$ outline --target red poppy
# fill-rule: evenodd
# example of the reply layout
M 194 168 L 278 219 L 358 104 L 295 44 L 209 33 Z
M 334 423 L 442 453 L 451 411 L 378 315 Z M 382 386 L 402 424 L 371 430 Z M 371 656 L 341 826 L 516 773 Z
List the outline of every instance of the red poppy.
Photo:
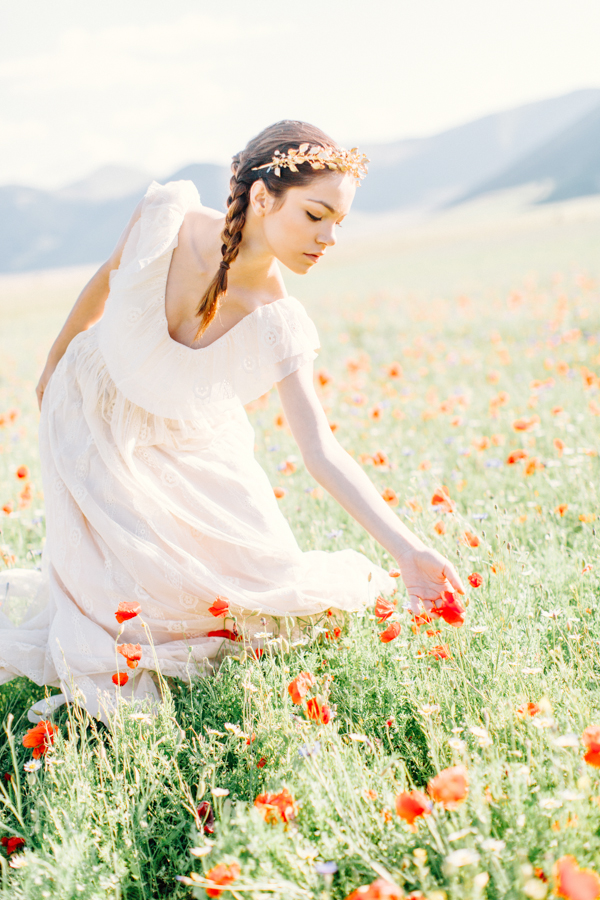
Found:
M 134 669 L 138 667 L 142 655 L 141 644 L 134 644 L 128 643 L 117 646 L 117 650 L 127 661 L 128 668 Z
M 376 881 L 367 886 L 363 886 L 354 891 L 346 897 L 346 900 L 403 900 L 405 895 L 403 891 L 395 885 L 382 879 L 377 879 Z
M 438 507 L 441 511 L 450 513 L 454 511 L 454 502 L 450 499 L 448 490 L 444 485 L 441 488 L 435 491 L 431 499 L 431 505 Z
M 422 816 L 430 814 L 433 805 L 431 801 L 425 794 L 418 790 L 414 790 L 410 792 L 402 792 L 396 796 L 395 805 L 398 816 L 405 820 L 410 826 L 414 825 L 415 819 Z
M 314 721 L 319 722 L 322 724 L 328 724 L 332 718 L 332 712 L 330 707 L 321 696 L 317 696 L 308 700 L 306 710 L 307 716 Z
M 380 640 L 384 643 L 388 643 L 392 641 L 397 638 L 400 633 L 401 629 L 400 623 L 396 622 L 392 622 L 379 636 Z
M 267 761 L 266 757 L 262 757 L 256 764 L 258 768 L 262 768 L 266 765 Z
M 512 426 L 515 431 L 527 431 L 531 430 L 534 426 L 540 422 L 539 416 L 535 415 L 528 419 L 524 418 L 520 418 L 514 421 Z
M 587 764 L 600 769 L 600 726 L 596 725 L 591 725 L 586 728 L 582 734 L 582 742 L 586 748 L 586 752 L 584 756 L 584 760 Z
M 528 452 L 522 449 L 518 449 L 511 452 L 508 456 L 506 460 L 506 464 L 513 465 L 522 460 L 528 458 Z
M 433 529 L 438 535 L 442 535 L 446 533 L 447 528 L 446 523 L 440 520 L 434 524 Z
M 29 477 L 29 468 L 25 465 L 21 465 L 16 471 L 16 477 L 19 479 L 25 479 Z
M 385 367 L 388 377 L 393 378 L 401 378 L 403 373 L 402 365 L 398 362 L 394 361 Z
M 332 377 L 328 370 L 323 368 L 317 372 L 317 379 L 320 386 L 324 387 L 332 381 Z
M 118 623 L 122 624 L 122 623 L 135 617 L 141 612 L 141 608 L 140 604 L 136 602 L 123 601 L 119 603 L 118 609 L 115 615 Z
M 555 892 L 557 896 L 569 900 L 600 900 L 600 877 L 595 871 L 585 868 L 581 870 L 575 857 L 568 855 L 560 858 L 555 864 L 553 872 L 555 880 Z
M 448 645 L 444 644 L 442 645 L 438 645 L 428 650 L 428 655 L 432 656 L 436 659 L 445 659 L 452 658 L 452 655 Z
M 14 504 L 12 500 L 8 500 L 2 507 L 3 512 L 8 515 L 10 515 L 14 510 Z
M 381 495 L 386 502 L 391 506 L 395 506 L 399 504 L 399 500 L 394 490 L 388 487 L 389 488 L 385 488 Z
M 288 691 L 292 699 L 295 704 L 300 704 L 305 696 L 316 683 L 314 676 L 310 672 L 306 671 L 301 673 L 292 680 L 288 686 Z
M 389 467 L 390 463 L 389 459 L 386 454 L 378 450 L 371 458 L 372 464 L 377 467 L 380 466 L 385 466 Z
M 236 641 L 241 640 L 241 636 L 238 635 L 235 631 L 228 629 L 216 629 L 218 630 L 209 631 L 207 634 L 208 637 L 214 637 L 227 639 L 231 641 Z
M 202 801 L 197 808 L 197 816 L 200 822 L 200 826 L 205 834 L 213 834 L 215 821 L 214 814 L 211 805 L 208 801 Z
M 25 845 L 25 840 L 20 837 L 7 837 L 5 836 L 1 838 L 0 842 L 2 846 L 6 847 L 6 851 L 7 855 L 10 855 Z
M 112 680 L 115 685 L 120 687 L 124 686 L 128 681 L 129 677 L 126 673 L 122 672 L 117 672 L 112 676 Z
M 475 572 L 469 575 L 467 580 L 472 587 L 477 588 L 481 586 L 483 582 L 483 577 L 478 573 Z
M 328 640 L 339 640 L 341 633 L 341 627 L 335 627 L 332 632 L 328 630 L 325 635 Z
M 58 728 L 49 721 L 43 720 L 27 731 L 23 739 L 22 743 L 24 747 L 33 748 L 33 757 L 37 759 L 45 755 L 52 745 L 54 741 L 55 734 L 58 733 Z
M 527 702 L 516 709 L 516 714 L 524 718 L 527 717 L 533 717 L 540 712 L 540 707 L 537 703 L 533 702 Z
M 281 822 L 287 823 L 296 817 L 298 809 L 297 804 L 292 795 L 287 788 L 283 788 L 279 793 L 265 793 L 258 796 L 254 801 L 254 805 L 259 811 L 266 823 L 274 824 Z
M 470 547 L 475 548 L 479 546 L 480 542 L 479 537 L 475 534 L 469 531 L 465 531 L 461 539 L 463 543 Z
M 376 601 L 375 606 L 375 615 L 381 623 L 391 616 L 396 611 L 396 602 L 394 601 L 388 600 L 383 597 L 379 596 Z
M 434 801 L 439 803 L 446 809 L 454 809 L 465 799 L 468 793 L 468 777 L 466 768 L 462 765 L 458 765 L 444 769 L 428 783 L 427 790 Z
M 236 862 L 227 865 L 222 863 L 210 869 L 206 874 L 207 880 L 221 887 L 206 887 L 205 890 L 208 897 L 219 897 L 224 892 L 221 888 L 233 883 L 241 875 L 241 869 L 238 863 Z
M 454 627 L 459 627 L 463 625 L 465 620 L 465 608 L 455 594 L 449 591 L 444 591 L 441 598 L 437 602 L 431 612 L 436 614 L 440 617 L 448 624 Z
M 277 499 L 281 499 L 285 496 L 286 492 L 284 488 L 277 486 L 273 488 L 273 490 L 274 494 Z
M 229 607 L 228 598 L 217 596 L 212 606 L 207 610 L 215 617 L 226 617 L 229 613 Z

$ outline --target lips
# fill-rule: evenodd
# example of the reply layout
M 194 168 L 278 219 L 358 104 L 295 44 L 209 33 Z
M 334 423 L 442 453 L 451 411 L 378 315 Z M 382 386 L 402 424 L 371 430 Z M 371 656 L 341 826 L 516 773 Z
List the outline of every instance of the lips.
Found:
M 316 254 L 305 253 L 304 255 L 308 256 L 310 258 L 316 262 L 319 259 L 325 254 L 321 253 L 314 253 Z

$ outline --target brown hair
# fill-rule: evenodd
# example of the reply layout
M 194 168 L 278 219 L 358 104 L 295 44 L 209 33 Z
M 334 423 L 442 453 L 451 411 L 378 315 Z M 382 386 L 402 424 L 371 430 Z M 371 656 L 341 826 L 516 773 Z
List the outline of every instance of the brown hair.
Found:
M 221 234 L 222 243 L 221 252 L 223 258 L 218 270 L 197 307 L 196 315 L 203 318 L 195 339 L 202 335 L 216 314 L 220 297 L 227 291 L 228 270 L 238 254 L 246 218 L 246 213 L 252 184 L 259 179 L 263 181 L 269 193 L 282 202 L 285 194 L 290 187 L 302 186 L 314 179 L 328 173 L 328 169 L 316 170 L 306 165 L 294 172 L 287 168 L 282 168 L 279 175 L 264 168 L 254 171 L 271 161 L 276 151 L 286 154 L 290 148 L 297 149 L 300 144 L 307 143 L 313 146 L 337 149 L 337 144 L 318 128 L 302 121 L 283 120 L 266 128 L 250 141 L 244 149 L 233 157 L 231 166 L 230 193 L 227 200 L 227 210 L 224 228 Z

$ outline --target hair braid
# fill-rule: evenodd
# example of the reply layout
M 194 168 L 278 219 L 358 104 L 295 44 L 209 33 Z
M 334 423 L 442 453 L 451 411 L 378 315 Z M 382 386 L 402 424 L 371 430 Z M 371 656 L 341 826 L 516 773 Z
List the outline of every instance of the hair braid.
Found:
M 232 176 L 230 180 L 230 193 L 227 199 L 227 210 L 224 227 L 221 236 L 222 243 L 221 252 L 223 258 L 213 279 L 200 302 L 196 312 L 196 316 L 203 316 L 203 320 L 199 328 L 195 340 L 200 337 L 214 318 L 217 311 L 221 295 L 227 292 L 228 278 L 228 269 L 236 258 L 239 252 L 249 199 L 250 186 L 237 178 L 239 168 L 240 154 L 233 158 L 232 167 Z

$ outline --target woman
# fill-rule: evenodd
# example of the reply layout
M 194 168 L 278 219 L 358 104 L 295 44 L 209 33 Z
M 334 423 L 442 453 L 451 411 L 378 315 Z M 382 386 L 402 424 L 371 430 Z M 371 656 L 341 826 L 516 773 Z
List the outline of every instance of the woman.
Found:
M 152 183 L 111 256 L 86 285 L 55 342 L 37 388 L 41 411 L 40 444 L 48 530 L 42 573 L 7 572 L 10 597 L 29 597 L 36 579 L 37 595 L 24 620 L 15 626 L 5 616 L 0 634 L 0 676 L 4 681 L 23 673 L 38 683 L 60 686 L 64 693 L 35 706 L 29 716 L 34 721 L 68 698 L 78 700 L 91 714 L 106 719 L 120 689 L 127 697 L 157 696 L 151 671 L 186 678 L 241 630 L 249 638 L 287 617 L 317 617 L 328 609 L 354 611 L 396 586 L 392 577 L 355 550 L 302 553 L 253 454 L 254 436 L 243 406 L 277 384 L 283 409 L 308 471 L 396 560 L 414 609 L 437 600 L 446 589 L 464 590 L 454 567 L 437 552 L 427 548 L 396 517 L 362 470 L 335 440 L 313 387 L 313 363 L 319 343 L 316 329 L 300 303 L 286 293 L 278 261 L 297 273 L 306 274 L 336 241 L 335 230 L 349 211 L 358 180 L 364 173 L 364 156 L 342 150 L 317 127 L 285 120 L 264 130 L 233 158 L 227 215 L 202 207 L 192 182 Z M 119 626 L 114 615 L 120 604 L 139 604 L 142 613 Z M 137 669 L 126 685 L 126 656 Z M 118 640 L 141 648 L 115 652 Z

